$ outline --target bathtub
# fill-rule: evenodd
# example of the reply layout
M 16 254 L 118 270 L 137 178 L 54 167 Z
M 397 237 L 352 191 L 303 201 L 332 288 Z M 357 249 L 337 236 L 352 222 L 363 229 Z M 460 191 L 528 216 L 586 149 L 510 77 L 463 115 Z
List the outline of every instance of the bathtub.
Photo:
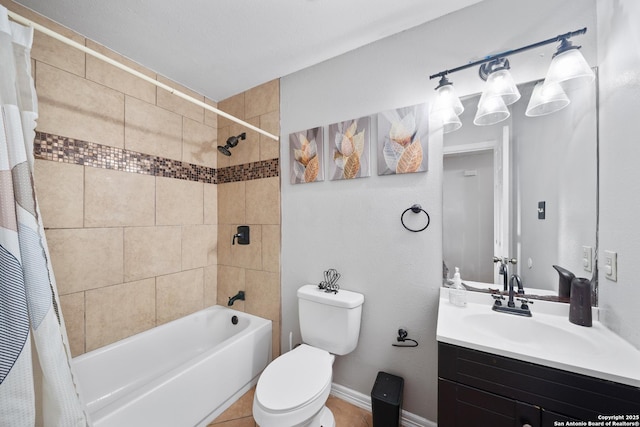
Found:
M 271 344 L 272 328 L 271 321 L 221 306 L 213 306 L 74 358 L 73 363 L 79 389 L 95 427 L 155 426 L 180 427 L 205 426 L 220 414 L 255 384 L 259 375 L 271 360 Z

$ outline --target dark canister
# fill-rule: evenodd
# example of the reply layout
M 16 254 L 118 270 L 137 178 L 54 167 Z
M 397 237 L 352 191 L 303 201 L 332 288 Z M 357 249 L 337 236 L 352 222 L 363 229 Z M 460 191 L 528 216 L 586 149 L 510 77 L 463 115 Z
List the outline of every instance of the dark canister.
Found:
M 553 265 L 553 268 L 558 272 L 559 276 L 558 297 L 569 298 L 571 290 L 571 283 L 575 276 L 573 273 L 566 269 L 557 265 Z
M 592 316 L 591 297 L 592 293 L 591 288 L 591 283 L 590 279 L 584 278 L 574 278 L 571 282 L 570 305 L 569 321 L 578 325 L 592 327 Z

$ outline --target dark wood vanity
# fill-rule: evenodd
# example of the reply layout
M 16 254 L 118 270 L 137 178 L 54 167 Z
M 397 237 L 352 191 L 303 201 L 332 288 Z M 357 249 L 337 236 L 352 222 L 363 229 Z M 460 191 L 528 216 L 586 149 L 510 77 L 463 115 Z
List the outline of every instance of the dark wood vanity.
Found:
M 605 424 L 615 418 L 605 420 L 602 416 L 620 416 L 615 422 L 630 422 L 629 426 L 640 425 L 640 388 L 483 352 L 445 343 L 438 342 L 438 427 L 460 427 L 467 426 L 490 427 L 515 427 L 529 426 L 555 427 L 575 425 L 626 425 L 622 424 Z

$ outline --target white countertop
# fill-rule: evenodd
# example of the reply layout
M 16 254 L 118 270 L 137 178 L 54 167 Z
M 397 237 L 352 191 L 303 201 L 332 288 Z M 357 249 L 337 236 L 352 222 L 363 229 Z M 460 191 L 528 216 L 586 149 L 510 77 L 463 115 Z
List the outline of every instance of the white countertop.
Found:
M 580 326 L 569 322 L 569 304 L 535 300 L 530 306 L 532 318 L 493 311 L 492 306 L 494 301 L 490 294 L 477 292 L 466 292 L 467 302 L 466 307 L 458 307 L 449 302 L 449 289 L 441 287 L 437 327 L 437 337 L 438 341 L 520 360 L 638 387 L 640 387 L 640 351 L 601 324 L 597 319 L 597 309 L 593 310 L 593 327 Z

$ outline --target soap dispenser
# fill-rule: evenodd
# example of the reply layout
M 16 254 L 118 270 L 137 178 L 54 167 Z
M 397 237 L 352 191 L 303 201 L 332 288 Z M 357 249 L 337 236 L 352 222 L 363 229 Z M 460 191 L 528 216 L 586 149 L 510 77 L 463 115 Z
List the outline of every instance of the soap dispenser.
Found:
M 592 316 L 591 297 L 592 293 L 591 288 L 591 280 L 586 278 L 574 278 L 571 282 L 570 309 L 569 318 L 570 322 L 578 325 L 590 327 L 592 326 Z
M 466 289 L 462 283 L 459 268 L 455 266 L 455 273 L 453 279 L 453 283 L 449 292 L 449 301 L 453 304 L 462 307 L 466 306 L 467 302 Z
M 557 265 L 553 265 L 553 268 L 558 272 L 559 276 L 558 296 L 564 298 L 570 298 L 572 280 L 576 277 L 573 273 L 566 269 Z

